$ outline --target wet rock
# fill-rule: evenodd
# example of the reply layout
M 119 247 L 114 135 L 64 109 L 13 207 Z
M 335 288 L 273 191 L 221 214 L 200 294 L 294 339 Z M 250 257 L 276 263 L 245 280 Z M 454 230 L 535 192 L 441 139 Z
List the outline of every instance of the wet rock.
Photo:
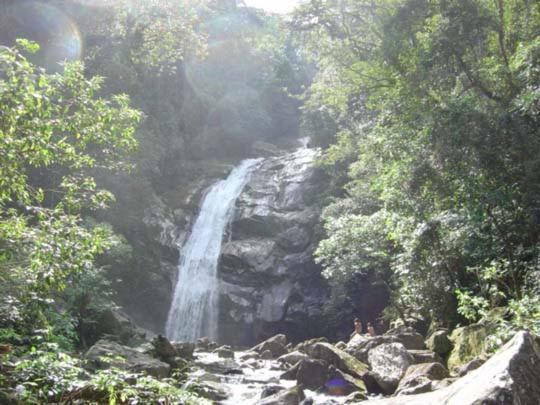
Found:
M 390 343 L 378 346 L 369 352 L 369 364 L 371 365 L 372 371 L 378 384 L 386 394 L 392 394 L 409 367 L 415 361 L 407 351 L 403 344 L 399 343 Z
M 261 399 L 263 399 L 276 394 L 286 389 L 285 388 L 285 387 L 279 385 L 271 384 L 266 386 L 263 390 L 261 394 Z
M 415 331 L 412 327 L 402 326 L 398 326 L 398 327 L 391 329 L 384 334 L 390 336 L 395 336 L 400 343 L 402 343 L 405 348 L 411 350 L 420 350 L 425 349 L 425 345 L 423 336 L 419 333 Z
M 254 351 L 249 351 L 247 352 L 242 353 L 239 355 L 239 359 L 245 361 L 251 359 L 256 359 L 256 360 L 260 358 L 260 354 Z
M 226 399 L 230 396 L 230 392 L 228 390 L 225 386 L 218 382 L 212 381 L 194 381 L 186 384 L 186 389 L 195 393 L 204 398 L 208 399 L 212 401 L 221 401 Z
M 293 365 L 304 359 L 308 358 L 309 357 L 305 354 L 301 352 L 297 351 L 293 351 L 293 352 L 280 356 L 277 360 L 282 363 Z
M 300 387 L 294 387 L 287 390 L 281 391 L 258 402 L 257 405 L 299 405 L 301 401 L 305 400 L 305 395 L 303 391 Z
M 218 344 L 214 342 L 212 342 L 209 338 L 205 337 L 201 338 L 199 338 L 196 343 L 196 350 L 201 351 L 211 351 L 217 348 Z
M 252 348 L 251 350 L 260 353 L 261 355 L 268 350 L 271 354 L 272 358 L 277 358 L 287 353 L 286 344 L 287 346 L 287 339 L 285 335 L 280 334 L 273 337 L 267 340 Z
M 442 363 L 443 361 L 440 356 L 436 353 L 428 350 L 408 350 L 408 351 L 412 356 L 415 364 L 428 363 Z
M 166 377 L 170 374 L 171 366 L 148 355 L 140 352 L 135 349 L 107 340 L 100 340 L 88 350 L 85 356 L 88 362 L 89 367 L 93 369 L 107 369 L 111 367 L 115 367 L 136 372 L 144 372 L 156 378 L 162 378 Z
M 339 349 L 328 343 L 318 342 L 307 348 L 307 354 L 313 358 L 322 360 L 355 377 L 360 378 L 366 373 L 368 369 L 367 365 L 363 363 L 344 351 Z
M 464 376 L 470 372 L 480 367 L 484 364 L 486 360 L 482 358 L 476 358 L 464 365 L 458 368 L 457 373 L 458 377 L 462 377 Z
M 299 362 L 296 378 L 298 385 L 310 390 L 316 390 L 324 386 L 328 379 L 328 364 L 324 361 L 312 359 L 304 359 Z
M 234 353 L 231 349 L 230 346 L 223 346 L 218 348 L 213 351 L 215 353 L 221 358 L 225 358 L 234 359 Z
M 367 391 L 365 383 L 361 380 L 339 370 L 333 366 L 330 366 L 328 373 L 328 379 L 325 385 L 326 391 L 331 395 L 345 396 L 355 392 L 364 399 L 367 399 Z
M 453 345 L 449 338 L 447 330 L 438 330 L 431 335 L 426 342 L 428 349 L 444 357 L 447 354 L 452 350 Z
M 466 405 L 489 404 L 506 404 L 537 405 L 540 397 L 540 338 L 527 332 L 520 332 L 484 364 L 445 388 L 429 393 L 375 401 L 371 402 L 372 405 L 407 405 L 430 404 L 455 404 Z
M 301 361 L 300 361 L 290 368 L 280 376 L 281 379 L 286 380 L 296 380 L 299 367 L 301 363 Z
M 221 374 L 241 374 L 242 371 L 239 365 L 235 360 L 228 358 L 223 358 L 213 357 L 211 358 L 200 358 L 195 360 L 194 364 L 207 371 L 207 372 Z

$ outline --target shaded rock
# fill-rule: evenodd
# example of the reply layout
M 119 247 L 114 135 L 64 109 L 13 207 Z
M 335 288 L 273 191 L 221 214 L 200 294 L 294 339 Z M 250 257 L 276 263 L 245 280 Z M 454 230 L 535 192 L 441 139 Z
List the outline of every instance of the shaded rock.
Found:
M 312 359 L 304 359 L 299 362 L 296 377 L 298 385 L 310 390 L 316 390 L 324 386 L 328 380 L 328 364 L 324 361 Z
M 296 345 L 296 346 L 293 351 L 299 351 L 303 353 L 307 353 L 307 349 L 313 345 L 313 344 L 321 342 L 326 343 L 328 343 L 328 339 L 323 337 L 319 337 L 321 338 L 315 338 L 308 340 L 307 340 Z
M 217 348 L 218 344 L 214 342 L 212 342 L 209 338 L 205 337 L 198 339 L 195 345 L 195 348 L 200 351 L 211 351 Z
M 275 357 L 271 351 L 270 350 L 266 350 L 261 353 L 260 358 L 264 360 L 271 360 Z
M 290 368 L 280 376 L 281 379 L 286 380 L 296 380 L 299 367 L 301 363 L 301 361 L 300 361 Z
M 308 355 L 316 359 L 323 360 L 329 364 L 333 365 L 337 368 L 355 377 L 360 378 L 368 371 L 368 366 L 344 351 L 339 349 L 328 343 L 319 342 L 312 345 L 307 350 Z
M 345 350 L 347 348 L 347 344 L 345 342 L 341 341 L 337 343 L 336 342 L 335 347 L 341 350 Z
M 252 351 L 247 351 L 249 352 L 242 353 L 239 355 L 239 359 L 245 361 L 251 359 L 258 359 L 260 358 L 260 354 L 256 352 Z
M 307 359 L 308 357 L 307 355 L 301 352 L 297 351 L 293 351 L 293 352 L 280 356 L 277 360 L 282 363 L 291 364 L 295 364 L 304 359 Z
M 285 388 L 285 387 L 278 385 L 272 384 L 266 386 L 261 393 L 261 399 L 263 399 L 276 394 L 286 389 Z
M 195 344 L 191 342 L 171 342 L 178 356 L 183 358 L 184 359 L 189 360 L 193 359 L 193 355 L 195 348 Z
M 264 352 L 269 351 L 273 357 L 270 358 L 277 358 L 287 353 L 286 344 L 287 346 L 287 339 L 285 335 L 280 334 L 273 337 L 267 340 L 252 348 L 251 351 L 255 351 L 262 355 Z
M 472 371 L 449 386 L 430 393 L 373 401 L 369 404 L 378 405 L 397 405 L 450 404 L 468 405 L 489 404 L 504 404 L 537 405 L 540 397 L 540 338 L 527 332 L 520 332 L 497 353 L 478 369 Z
M 93 369 L 107 369 L 111 367 L 115 367 L 136 372 L 144 372 L 156 378 L 163 378 L 168 376 L 171 369 L 170 365 L 151 357 L 132 348 L 118 344 L 118 343 L 106 340 L 100 340 L 86 352 L 85 357 L 88 361 L 89 367 Z
M 217 358 L 204 358 L 195 360 L 194 364 L 207 371 L 211 373 L 224 374 L 241 374 L 242 372 L 238 363 L 234 359 L 226 358 Z
M 347 396 L 348 397 L 344 400 L 346 404 L 350 403 L 354 403 L 363 401 L 367 399 L 366 395 L 364 393 L 360 392 L 354 392 Z
M 449 377 L 449 372 L 441 363 L 427 363 L 425 364 L 419 364 L 411 365 L 407 370 L 404 376 L 400 382 L 396 391 L 396 395 L 410 395 L 433 391 L 431 381 L 436 380 L 440 380 Z
M 458 368 L 457 373 L 458 377 L 462 377 L 464 376 L 470 372 L 482 366 L 485 362 L 485 360 L 481 358 L 476 358 L 474 359 L 468 363 Z
M 339 370 L 333 366 L 330 366 L 328 373 L 328 380 L 325 385 L 326 391 L 331 395 L 345 396 L 355 392 L 364 399 L 367 399 L 367 391 L 365 383 L 360 379 L 354 377 Z
M 378 346 L 369 352 L 369 363 L 377 383 L 386 394 L 390 394 L 394 392 L 403 376 L 414 360 L 402 343 L 390 343 Z
M 402 326 L 398 326 L 398 327 L 388 330 L 385 335 L 390 336 L 395 336 L 398 340 L 406 349 L 413 350 L 420 350 L 425 349 L 425 345 L 423 336 L 419 333 L 415 331 L 412 327 Z
M 483 324 L 475 324 L 455 329 L 452 333 L 450 339 L 453 342 L 454 346 L 448 359 L 448 367 L 451 372 L 455 372 L 460 366 L 465 364 L 477 357 L 478 357 L 486 353 L 486 339 L 490 328 Z
M 96 325 L 97 332 L 97 336 L 101 336 L 106 335 L 123 344 L 135 344 L 142 343 L 147 336 L 148 332 L 143 330 L 136 326 L 126 314 L 118 310 L 112 309 L 108 309 L 102 313 Z
M 426 341 L 426 345 L 428 349 L 444 357 L 447 354 L 452 350 L 453 345 L 449 338 L 447 330 L 438 330 L 431 335 Z
M 230 346 L 223 346 L 218 348 L 213 351 L 215 353 L 221 358 L 225 358 L 234 359 L 234 353 L 231 349 Z
M 300 387 L 294 387 L 287 390 L 281 391 L 258 402 L 257 401 L 257 405 L 299 405 L 301 401 L 305 400 L 305 395 L 303 391 Z
M 408 350 L 408 352 L 412 355 L 414 363 L 416 364 L 427 363 L 442 363 L 443 361 L 440 356 L 436 353 L 428 350 Z
M 157 357 L 161 360 L 170 364 L 173 359 L 178 356 L 178 354 L 175 348 L 168 339 L 161 335 L 159 335 L 151 341 L 155 353 Z

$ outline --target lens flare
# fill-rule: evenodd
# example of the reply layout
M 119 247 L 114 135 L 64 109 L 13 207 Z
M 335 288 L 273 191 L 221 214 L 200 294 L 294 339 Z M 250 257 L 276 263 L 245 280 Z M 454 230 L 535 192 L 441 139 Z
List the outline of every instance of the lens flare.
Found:
M 9 36 L 30 39 L 39 43 L 41 50 L 38 56 L 40 63 L 49 70 L 58 70 L 63 62 L 77 61 L 82 57 L 83 47 L 82 38 L 77 26 L 69 17 L 56 7 L 42 2 L 32 1 L 27 1 L 11 5 L 7 11 L 12 29 Z
M 341 378 L 336 378 L 329 381 L 325 384 L 325 386 L 327 390 L 330 395 L 341 396 L 346 394 L 346 387 L 347 385 L 345 381 Z

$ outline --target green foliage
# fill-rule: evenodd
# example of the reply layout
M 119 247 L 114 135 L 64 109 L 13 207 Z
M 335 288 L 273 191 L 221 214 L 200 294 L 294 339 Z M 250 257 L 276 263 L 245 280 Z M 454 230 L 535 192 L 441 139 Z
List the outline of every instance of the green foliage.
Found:
M 306 95 L 304 126 L 323 129 L 320 145 L 330 144 L 323 165 L 331 175 L 348 208 L 345 212 L 332 208 L 326 218 L 327 237 L 317 251 L 329 277 L 340 282 L 366 270 L 387 269 L 387 281 L 395 288 L 394 305 L 400 314 L 407 309 L 451 326 L 461 318 L 472 322 L 486 315 L 492 307 L 507 306 L 512 309 L 507 325 L 511 330 L 536 324 L 538 316 L 531 294 L 530 276 L 537 273 L 539 248 L 538 205 L 540 199 L 538 106 L 540 101 L 538 65 L 540 6 L 526 1 L 428 1 L 422 0 L 339 1 L 312 1 L 301 7 L 292 21 L 297 37 L 318 64 L 318 74 Z
M 29 404 L 51 403 L 81 401 L 88 403 L 128 404 L 140 402 L 145 403 L 162 403 L 203 404 L 210 403 L 193 394 L 185 391 L 175 385 L 175 381 L 171 379 L 161 381 L 140 373 L 135 373 L 113 368 L 98 371 L 92 374 L 85 371 L 83 361 L 59 351 L 58 345 L 46 344 L 33 349 L 25 355 L 25 359 L 17 362 L 2 385 L 10 385 L 17 388 L 17 399 Z
M 0 103 L 3 107 L 0 119 L 0 248 L 1 307 L 6 316 L 0 320 L 2 326 L 15 325 L 31 334 L 33 330 L 48 329 L 54 334 L 54 329 L 68 341 L 71 328 L 70 314 L 58 315 L 58 309 L 64 304 L 62 296 L 63 291 L 73 292 L 96 273 L 94 259 L 115 243 L 109 231 L 99 226 L 86 227 L 81 218 L 81 213 L 103 208 L 112 200 L 112 193 L 98 188 L 92 174 L 97 170 L 119 170 L 129 168 L 125 158 L 137 147 L 133 135 L 141 113 L 129 108 L 127 96 L 116 96 L 106 99 L 97 96 L 102 82 L 101 78 L 85 79 L 82 64 L 67 64 L 62 73 L 48 74 L 33 65 L 16 49 L 0 48 Z M 20 44 L 28 50 L 36 50 L 36 45 L 21 39 Z

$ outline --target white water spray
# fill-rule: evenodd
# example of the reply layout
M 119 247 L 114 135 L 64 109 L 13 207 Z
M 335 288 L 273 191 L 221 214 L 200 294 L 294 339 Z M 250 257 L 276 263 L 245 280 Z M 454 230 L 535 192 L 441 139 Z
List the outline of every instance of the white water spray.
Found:
M 223 234 L 234 213 L 234 204 L 248 180 L 250 174 L 260 159 L 250 159 L 244 161 L 232 171 L 228 178 L 217 183 L 212 187 L 204 199 L 201 210 L 188 240 L 182 249 L 180 259 L 177 281 L 173 298 L 166 325 L 166 336 L 172 341 L 194 341 L 198 338 L 205 336 L 215 340 L 218 336 L 218 309 L 219 302 L 217 266 L 221 250 Z

